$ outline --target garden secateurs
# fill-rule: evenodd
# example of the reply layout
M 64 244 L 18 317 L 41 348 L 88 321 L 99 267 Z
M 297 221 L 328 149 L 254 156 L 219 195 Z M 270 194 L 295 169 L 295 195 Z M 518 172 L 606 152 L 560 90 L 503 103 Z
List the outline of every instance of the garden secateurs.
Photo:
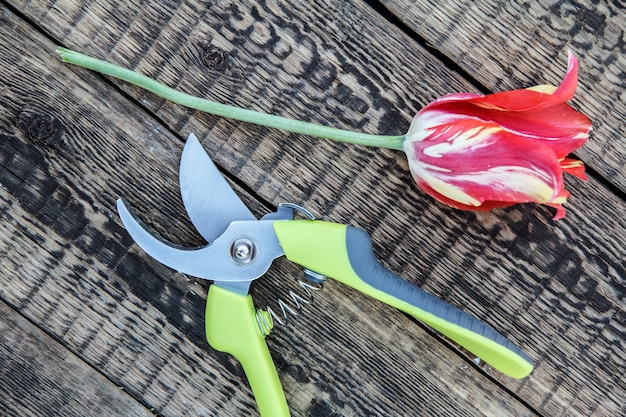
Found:
M 214 281 L 208 290 L 205 323 L 207 341 L 215 349 L 233 354 L 242 364 L 262 417 L 289 416 L 289 411 L 279 378 L 265 340 L 271 326 L 272 317 L 266 311 L 256 309 L 249 293 L 250 283 L 268 271 L 274 259 L 284 255 L 289 260 L 305 268 L 306 275 L 316 283 L 330 277 L 409 314 L 443 334 L 506 375 L 522 379 L 533 370 L 533 362 L 519 348 L 485 323 L 400 278 L 383 267 L 375 257 L 370 237 L 365 231 L 348 225 L 316 220 L 303 209 L 291 204 L 280 205 L 276 211 L 257 220 L 224 179 L 195 136 L 191 133 L 184 147 L 180 167 L 180 185 L 183 202 L 192 223 L 208 244 L 198 248 L 185 248 L 165 240 L 155 234 L 133 213 L 124 199 L 118 200 L 118 212 L 129 234 L 145 252 L 164 265 L 191 276 Z M 301 210 L 309 219 L 293 219 L 295 210 Z

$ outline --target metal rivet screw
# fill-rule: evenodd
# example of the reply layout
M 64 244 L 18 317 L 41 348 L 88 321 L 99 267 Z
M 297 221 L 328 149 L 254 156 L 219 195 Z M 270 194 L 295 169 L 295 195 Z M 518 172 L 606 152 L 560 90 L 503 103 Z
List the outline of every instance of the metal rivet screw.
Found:
M 235 240 L 231 246 L 231 256 L 234 261 L 239 264 L 244 265 L 250 263 L 253 259 L 255 255 L 255 247 L 254 242 L 249 239 L 245 238 L 240 238 Z

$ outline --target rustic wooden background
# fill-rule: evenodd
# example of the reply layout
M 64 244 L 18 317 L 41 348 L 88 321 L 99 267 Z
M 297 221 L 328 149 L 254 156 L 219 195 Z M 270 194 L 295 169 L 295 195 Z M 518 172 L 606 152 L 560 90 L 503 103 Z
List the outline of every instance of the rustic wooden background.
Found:
M 403 314 L 335 282 L 328 282 L 304 315 L 275 331 L 268 339 L 293 416 L 626 416 L 625 204 L 626 110 L 625 4 L 618 0 L 539 0 L 534 2 L 401 0 L 215 1 L 0 0 L 0 416 L 257 416 L 254 400 L 237 361 L 211 349 L 204 340 L 203 313 L 208 284 L 172 271 L 147 257 L 126 234 L 115 211 L 115 199 L 125 195 L 150 226 L 173 242 L 202 244 L 186 218 L 179 195 L 177 169 L 185 137 L 193 131 L 253 211 L 260 216 L 284 201 L 301 204 L 325 219 L 360 226 L 373 236 L 376 253 L 392 271 L 494 326 L 528 353 L 538 365 L 530 377 L 517 381 L 495 372 L 452 343 Z M 561 81 L 569 48 L 581 59 L 580 84 L 573 105 L 593 119 L 592 137 L 576 155 L 588 164 L 589 182 L 565 178 L 571 194 L 565 219 L 553 222 L 551 209 L 529 204 L 483 213 L 454 211 L 433 201 L 413 185 L 403 153 L 345 145 L 236 122 L 191 111 L 133 87 L 60 62 L 54 46 L 61 45 L 124 65 L 183 91 L 256 110 L 372 133 L 403 134 L 417 110 L 442 94 L 461 91 L 490 92 Z M 259 307 L 294 287 L 301 271 L 281 259 L 252 289 Z

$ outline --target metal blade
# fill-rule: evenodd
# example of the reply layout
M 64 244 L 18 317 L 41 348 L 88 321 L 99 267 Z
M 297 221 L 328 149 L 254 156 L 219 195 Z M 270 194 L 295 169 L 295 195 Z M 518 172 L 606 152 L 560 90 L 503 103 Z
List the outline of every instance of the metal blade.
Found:
M 242 220 L 256 220 L 256 218 L 239 198 L 226 181 L 205 151 L 195 135 L 191 133 L 186 142 L 181 159 L 180 168 L 180 184 L 182 199 L 187 212 L 193 224 L 203 238 L 209 242 L 213 241 L 223 234 L 231 222 Z
M 121 219 L 125 227 L 132 238 L 146 253 L 165 265 L 180 272 L 197 277 L 221 282 L 221 286 L 226 286 L 230 289 L 247 293 L 247 285 L 253 280 L 263 275 L 270 267 L 274 259 L 285 254 L 274 232 L 273 221 L 233 222 L 221 236 L 209 245 L 195 248 L 187 248 L 167 241 L 150 230 L 134 213 L 124 199 L 119 199 L 116 204 Z M 248 248 L 249 258 L 244 259 L 237 256 L 237 245 L 238 241 L 244 241 Z

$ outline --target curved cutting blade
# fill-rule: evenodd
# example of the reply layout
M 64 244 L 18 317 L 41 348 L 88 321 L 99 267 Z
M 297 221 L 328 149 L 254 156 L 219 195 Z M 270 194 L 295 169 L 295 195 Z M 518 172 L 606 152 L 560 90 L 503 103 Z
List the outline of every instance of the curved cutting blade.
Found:
M 125 199 L 119 199 L 116 204 L 121 219 L 126 229 L 135 242 L 150 256 L 167 266 L 183 273 L 200 278 L 223 282 L 249 282 L 261 276 L 268 270 L 274 259 L 284 254 L 275 234 L 272 221 L 235 222 L 231 223 L 225 233 L 209 245 L 195 248 L 187 248 L 167 241 L 153 232 L 133 213 Z M 233 255 L 233 243 L 242 238 L 251 245 L 251 250 L 254 255 L 251 262 L 240 262 Z
M 227 229 L 231 222 L 242 220 L 257 220 L 254 216 L 231 188 L 205 151 L 195 135 L 191 133 L 186 142 L 181 159 L 180 168 L 180 184 L 182 199 L 187 212 L 193 224 L 203 238 L 208 242 L 212 242 L 220 236 Z

